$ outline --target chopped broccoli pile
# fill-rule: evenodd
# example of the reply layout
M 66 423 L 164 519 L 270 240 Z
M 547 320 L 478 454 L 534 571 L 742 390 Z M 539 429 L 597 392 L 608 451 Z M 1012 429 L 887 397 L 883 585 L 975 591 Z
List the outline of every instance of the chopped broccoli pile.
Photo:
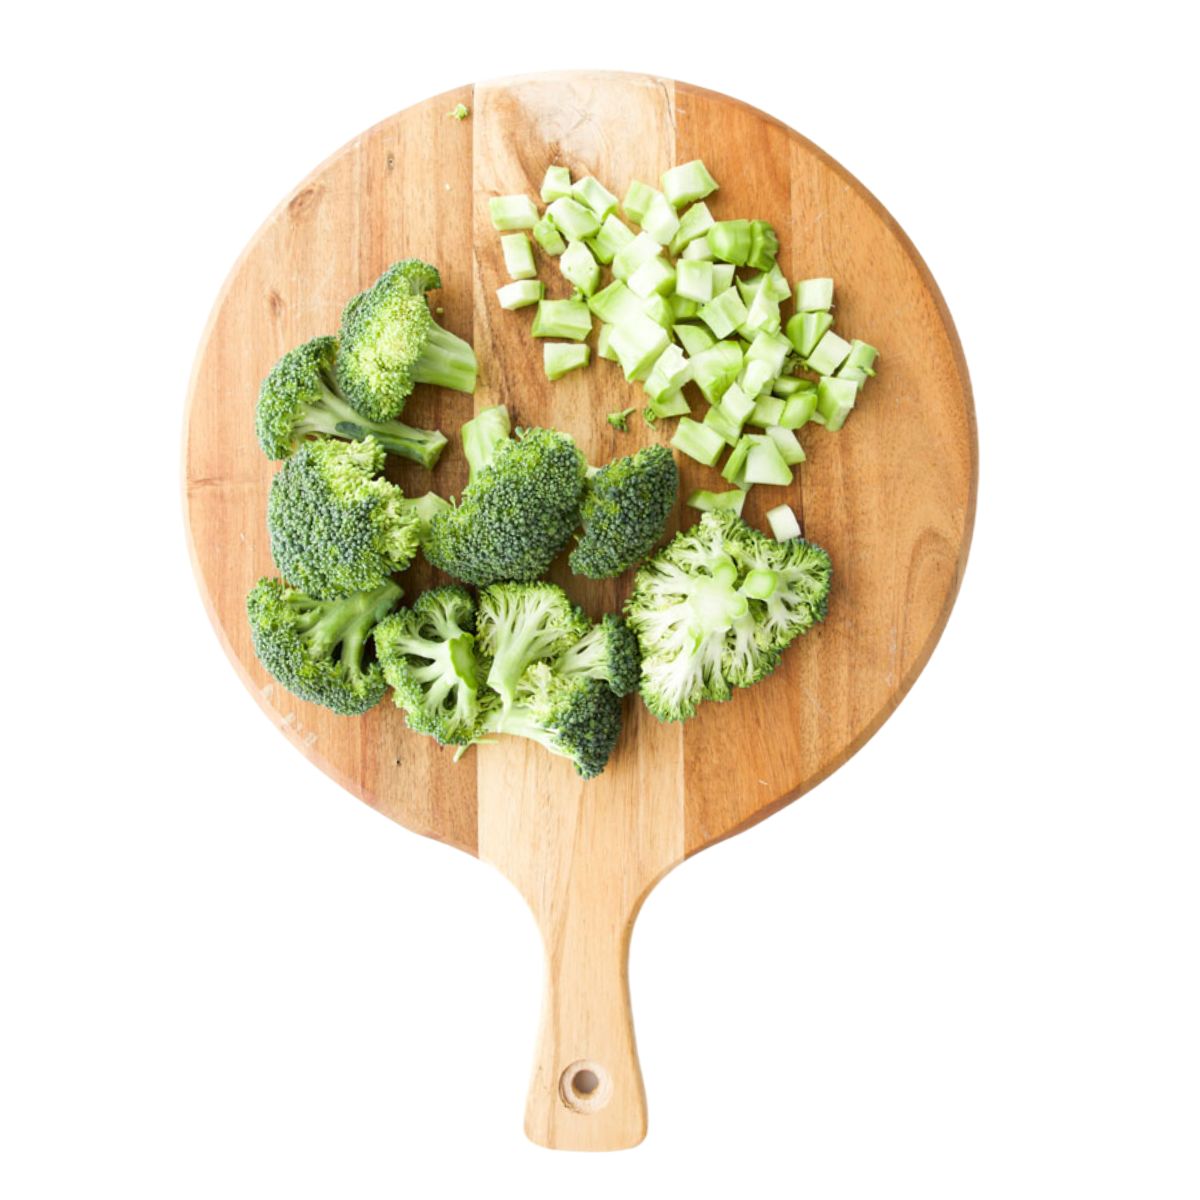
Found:
M 405 569 L 420 546 L 421 502 L 406 500 L 400 488 L 378 475 L 385 461 L 384 449 L 371 437 L 354 443 L 326 440 L 305 443 L 285 461 L 270 488 L 267 516 L 272 555 L 285 580 L 317 599 L 331 599 L 380 587 L 393 572 Z
M 262 578 L 247 596 L 247 611 L 256 654 L 266 670 L 293 694 L 341 715 L 358 715 L 374 707 L 384 696 L 387 685 L 378 661 L 368 661 L 368 643 L 373 633 L 402 596 L 402 589 L 390 580 L 372 590 L 333 600 L 318 600 L 276 579 Z
M 507 412 L 502 408 L 487 410 L 463 428 L 463 439 L 472 472 L 456 509 L 434 517 L 425 551 L 430 562 L 461 581 L 481 585 L 502 581 L 531 581 L 540 577 L 570 539 L 577 526 L 586 469 L 585 459 L 569 436 L 555 431 L 535 428 L 522 431 L 516 439 L 508 436 Z
M 584 531 L 569 560 L 572 572 L 596 579 L 607 578 L 620 574 L 645 557 L 662 536 L 677 495 L 679 474 L 670 450 L 658 445 L 645 448 L 633 455 L 615 460 L 592 474 L 587 481 L 580 513 Z
M 416 258 L 394 263 L 370 288 L 350 300 L 343 311 L 335 374 L 340 392 L 357 412 L 374 421 L 389 421 L 399 416 L 415 385 L 424 383 L 473 394 L 477 375 L 477 360 L 469 343 L 439 326 L 430 310 L 425 293 L 442 285 L 438 269 Z
M 727 701 L 735 687 L 748 687 L 774 671 L 786 646 L 825 616 L 831 573 L 830 557 L 817 546 L 798 539 L 780 542 L 767 537 L 728 511 L 706 512 L 695 526 L 680 533 L 638 571 L 626 609 L 627 618 L 638 639 L 642 654 L 641 695 L 649 710 L 665 722 L 690 718 L 703 700 Z
M 339 340 L 322 335 L 290 351 L 278 361 L 262 383 L 256 410 L 256 431 L 261 448 L 270 459 L 287 459 L 305 439 L 319 435 L 359 440 L 370 434 L 384 449 L 432 470 L 448 441 L 441 432 L 419 429 L 397 421 L 371 422 L 355 411 L 337 391 L 333 380 Z

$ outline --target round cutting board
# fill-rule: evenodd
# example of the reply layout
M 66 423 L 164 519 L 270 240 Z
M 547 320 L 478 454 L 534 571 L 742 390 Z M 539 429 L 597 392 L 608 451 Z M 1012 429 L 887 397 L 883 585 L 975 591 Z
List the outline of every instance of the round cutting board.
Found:
M 973 519 L 977 461 L 973 409 L 965 364 L 948 312 L 918 253 L 881 205 L 846 171 L 788 126 L 737 101 L 691 85 L 636 74 L 568 73 L 498 80 L 445 93 L 385 120 L 330 157 L 276 210 L 245 250 L 220 294 L 199 351 L 191 385 L 185 450 L 186 504 L 195 568 L 208 610 L 229 657 L 270 718 L 316 765 L 393 821 L 490 861 L 520 887 L 541 927 L 547 951 L 547 995 L 526 1116 L 527 1135 L 544 1146 L 603 1149 L 633 1145 L 646 1133 L 645 1101 L 633 1040 L 626 975 L 627 942 L 638 908 L 657 880 L 684 858 L 760 820 L 812 787 L 859 749 L 897 705 L 928 659 L 948 616 L 964 566 Z M 833 276 L 836 330 L 879 347 L 878 371 L 841 432 L 802 431 L 807 458 L 792 488 L 753 488 L 743 516 L 762 529 L 766 509 L 787 500 L 801 516 L 805 535 L 830 551 L 835 576 L 827 619 L 789 649 L 777 674 L 723 704 L 708 703 L 686 724 L 661 724 L 631 697 L 621 743 L 604 775 L 584 784 L 567 762 L 516 738 L 472 749 L 455 765 L 451 751 L 409 732 L 390 701 L 361 718 L 342 718 L 295 698 L 274 683 L 255 660 L 244 612 L 244 595 L 272 566 L 264 521 L 268 488 L 277 465 L 262 456 L 252 430 L 258 383 L 282 352 L 314 336 L 336 332 L 343 304 L 402 256 L 424 257 L 442 270 L 441 321 L 476 347 L 481 381 L 474 397 L 420 387 L 404 412 L 407 422 L 452 434 L 481 407 L 506 403 L 517 425 L 563 428 L 597 464 L 670 436 L 672 421 L 655 433 L 635 415 L 626 434 L 610 428 L 605 414 L 643 401 L 614 364 L 601 361 L 550 384 L 529 331 L 533 311 L 502 312 L 494 294 L 507 278 L 486 203 L 492 195 L 538 192 L 546 165 L 560 162 L 622 194 L 632 178 L 655 185 L 666 167 L 701 157 L 721 186 L 709 202 L 715 217 L 768 219 L 778 231 L 786 277 Z M 455 441 L 433 473 L 395 461 L 388 469 L 410 494 L 460 492 L 467 470 Z M 630 577 L 595 584 L 569 575 L 561 561 L 551 573 L 594 618 L 621 606 Z M 681 498 L 697 487 L 723 487 L 716 473 L 683 457 Z M 439 577 L 421 562 L 401 579 L 410 597 Z M 555 263 L 538 254 L 549 296 L 568 295 Z M 671 530 L 698 517 L 679 502 Z M 447 115 L 460 102 L 471 110 L 465 122 Z

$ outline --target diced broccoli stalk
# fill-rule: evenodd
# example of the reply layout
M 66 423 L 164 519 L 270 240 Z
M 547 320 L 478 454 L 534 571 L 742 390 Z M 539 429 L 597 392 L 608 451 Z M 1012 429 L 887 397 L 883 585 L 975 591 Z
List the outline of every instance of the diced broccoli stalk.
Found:
M 677 256 L 683 255 L 688 248 L 698 241 L 706 254 L 712 255 L 703 236 L 715 222 L 706 204 L 702 201 L 691 206 L 681 215 L 679 228 L 669 244 L 670 254 Z
M 797 539 L 802 537 L 801 527 L 793 509 L 787 504 L 782 504 L 767 511 L 766 518 L 775 539 L 781 542 Z
M 538 305 L 531 331 L 533 337 L 563 338 L 578 341 L 585 339 L 592 330 L 592 317 L 587 305 L 581 300 L 541 300 Z
M 689 356 L 695 357 L 711 347 L 715 344 L 715 340 L 711 333 L 704 326 L 688 324 L 673 324 L 673 331 L 675 336 Z
M 685 502 L 690 506 L 700 511 L 728 511 L 740 515 L 743 509 L 747 493 L 740 489 L 736 488 L 718 492 L 706 490 L 694 490 Z
M 861 370 L 868 377 L 875 376 L 874 365 L 878 352 L 876 348 L 858 339 L 853 339 L 850 344 L 850 350 L 846 359 L 839 370 L 839 374 L 847 370 Z
M 592 296 L 598 288 L 600 279 L 600 268 L 587 245 L 580 241 L 569 241 L 565 251 L 559 259 L 560 270 L 564 277 L 582 292 L 584 296 Z
M 681 223 L 675 209 L 663 195 L 660 193 L 655 195 L 640 222 L 643 230 L 662 246 L 667 246 L 677 234 Z
M 644 389 L 658 416 L 680 415 L 678 412 L 672 413 L 666 411 L 665 404 L 668 398 L 678 394 L 691 375 L 691 365 L 678 346 L 669 343 L 655 361 L 645 380 Z M 683 400 L 684 411 L 690 411 Z
M 680 255 L 681 260 L 712 261 L 713 255 L 706 238 L 699 235 L 687 244 Z
M 678 296 L 705 304 L 713 299 L 712 262 L 700 260 L 679 260 L 676 265 L 675 291 Z
M 807 357 L 806 365 L 809 370 L 822 375 L 833 375 L 846 359 L 851 349 L 850 344 L 830 329 L 825 334 Z
M 776 444 L 770 437 L 763 435 L 750 435 L 752 443 L 746 460 L 745 471 L 745 479 L 749 484 L 786 485 L 793 482 L 792 472 Z
M 802 391 L 815 390 L 816 386 L 814 382 L 794 376 L 784 375 L 774 381 L 772 388 L 772 392 L 779 397 L 787 399 Z
M 786 399 L 778 424 L 782 427 L 795 430 L 802 427 L 811 420 L 816 411 L 818 400 L 818 391 L 815 387 L 798 392 Z
M 548 217 L 542 216 L 533 227 L 532 232 L 534 238 L 546 253 L 552 256 L 559 256 L 566 248 L 566 242 L 557 228 Z
M 757 220 L 732 220 L 715 223 L 706 233 L 710 248 L 717 259 L 738 266 L 749 266 L 760 271 L 768 271 L 775 265 L 779 244 L 774 230 L 770 224 Z
M 650 399 L 646 411 L 654 420 L 648 420 L 648 424 L 653 424 L 656 420 L 679 416 L 691 416 L 691 408 L 682 388 L 673 391 L 660 394 L 657 399 Z
M 833 297 L 833 280 L 829 278 L 812 278 L 798 281 L 795 286 L 795 308 L 797 313 L 827 311 L 832 307 Z
M 779 247 L 779 240 L 772 226 L 765 222 L 756 220 L 751 222 L 751 245 L 749 254 L 745 265 L 760 271 L 769 271 L 775 266 Z
M 590 356 L 590 348 L 587 344 L 569 343 L 546 343 L 543 347 L 545 376 L 551 381 L 558 380 L 571 371 L 584 367 L 588 364 Z
M 571 194 L 572 186 L 570 172 L 566 166 L 552 165 L 547 168 L 542 185 L 540 194 L 542 201 L 548 205 L 559 199 L 568 198 Z
M 612 270 L 616 280 L 627 281 L 639 267 L 662 253 L 662 246 L 647 233 L 641 232 L 634 239 L 619 250 L 614 257 L 612 264 Z
M 729 418 L 737 425 L 739 432 L 755 409 L 755 400 L 746 394 L 735 381 L 725 391 L 720 401 L 720 406 Z
M 743 435 L 735 446 L 721 471 L 722 477 L 728 482 L 738 487 L 742 487 L 746 485 L 745 468 L 747 459 L 754 442 L 751 435 Z
M 676 281 L 676 270 L 662 257 L 655 257 L 643 262 L 629 277 L 627 283 L 630 290 L 640 297 L 645 298 L 655 294 L 666 295 L 674 289 Z
M 676 293 L 667 298 L 672 319 L 672 326 L 698 316 L 700 306 L 699 302 Z
M 670 343 L 669 335 L 663 327 L 643 314 L 639 313 L 615 325 L 610 338 L 610 347 L 616 356 L 628 381 L 639 381 L 646 379 L 657 360 Z
M 807 358 L 824 335 L 832 327 L 832 317 L 828 312 L 816 311 L 814 312 L 798 312 L 788 320 L 785 331 L 797 354 L 802 358 Z
M 669 334 L 675 321 L 674 308 L 670 300 L 660 294 L 654 293 L 648 297 L 640 300 L 642 312 L 662 327 Z
M 793 348 L 787 338 L 779 334 L 765 331 L 756 335 L 745 357 L 748 364 L 752 362 L 762 362 L 768 367 L 772 381 L 781 375 L 788 356 Z
M 657 190 L 637 181 L 631 181 L 622 202 L 622 208 L 628 218 L 637 224 L 641 225 L 646 213 L 655 197 L 661 195 Z
M 611 337 L 613 326 L 602 322 L 597 337 L 597 357 L 610 361 L 617 362 L 617 356 L 611 348 Z
M 763 293 L 768 298 L 779 302 L 786 301 L 791 295 L 791 286 L 776 262 L 770 269 L 761 276 Z
M 761 394 L 769 392 L 774 379 L 769 364 L 761 360 L 747 360 L 738 380 L 739 384 L 747 394 L 756 397 Z
M 714 296 L 734 286 L 736 269 L 733 265 L 724 263 L 713 263 L 713 284 Z
M 536 278 L 537 270 L 529 237 L 522 231 L 501 236 L 502 250 L 506 269 L 511 279 L 519 280 Z
M 603 322 L 614 325 L 644 314 L 640 299 L 629 290 L 625 283 L 620 280 L 614 280 L 588 299 L 588 307 Z
M 737 343 L 722 340 L 716 342 L 708 349 L 692 358 L 692 376 L 707 401 L 711 404 L 719 403 L 726 390 L 737 378 L 743 366 L 743 352 Z
M 710 407 L 704 419 L 703 424 L 717 433 L 728 446 L 733 447 L 738 442 L 741 432 L 741 425 L 724 412 L 722 405 L 715 405 Z
M 761 332 L 767 331 L 772 332 L 778 331 L 781 325 L 780 303 L 766 294 L 765 287 L 758 287 L 747 310 L 747 316 L 739 327 L 739 332 L 745 336 L 752 338 Z
M 747 423 L 763 429 L 780 425 L 785 403 L 783 399 L 768 394 L 756 396 L 753 409 L 750 415 L 747 419 Z
M 718 339 L 727 338 L 742 324 L 748 312 L 735 287 L 729 287 L 713 297 L 711 301 L 701 307 L 699 315 Z
M 599 230 L 587 243 L 598 262 L 606 265 L 611 264 L 617 253 L 635 239 L 635 235 L 614 213 L 610 213 L 604 220 Z
M 766 429 L 767 434 L 775 444 L 785 462 L 790 466 L 797 465 L 806 461 L 806 455 L 794 431 L 780 426 L 771 426 Z
M 523 280 L 510 283 L 497 289 L 497 296 L 501 309 L 514 310 L 539 303 L 544 295 L 544 284 L 537 280 Z
M 858 390 L 857 384 L 852 380 L 825 376 L 819 381 L 817 395 L 817 411 L 812 419 L 819 418 L 828 430 L 832 432 L 840 429 L 854 406 Z
M 718 185 L 701 160 L 697 159 L 670 169 L 664 173 L 661 179 L 663 193 L 668 201 L 677 208 L 691 202 L 701 200 L 717 190 Z
M 539 219 L 538 209 L 527 195 L 507 195 L 490 198 L 488 202 L 491 220 L 494 228 L 499 231 L 507 231 L 532 229 Z
M 600 226 L 600 221 L 593 212 L 568 195 L 555 200 L 548 206 L 547 214 L 559 231 L 570 241 L 581 241 L 596 234 Z
M 617 209 L 618 199 L 593 176 L 587 176 L 574 183 L 571 190 L 572 197 L 585 206 L 602 222 Z
M 628 418 L 636 410 L 636 406 L 632 406 L 628 408 L 608 414 L 606 420 L 613 428 L 622 432 L 628 432 Z
M 755 296 L 759 294 L 762 285 L 763 275 L 759 273 L 748 277 L 739 279 L 735 278 L 734 282 L 744 303 L 749 307 Z
M 725 446 L 725 441 L 716 431 L 687 417 L 681 417 L 671 444 L 685 454 L 706 466 L 714 466 Z

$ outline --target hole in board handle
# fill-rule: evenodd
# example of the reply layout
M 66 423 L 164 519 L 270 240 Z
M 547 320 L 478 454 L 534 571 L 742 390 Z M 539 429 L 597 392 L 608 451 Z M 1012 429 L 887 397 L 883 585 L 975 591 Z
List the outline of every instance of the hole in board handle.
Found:
M 599 1111 L 609 1103 L 612 1095 L 612 1081 L 607 1071 L 597 1063 L 589 1060 L 579 1060 L 570 1064 L 561 1074 L 559 1084 L 560 1097 L 567 1107 L 582 1114 L 589 1114 Z

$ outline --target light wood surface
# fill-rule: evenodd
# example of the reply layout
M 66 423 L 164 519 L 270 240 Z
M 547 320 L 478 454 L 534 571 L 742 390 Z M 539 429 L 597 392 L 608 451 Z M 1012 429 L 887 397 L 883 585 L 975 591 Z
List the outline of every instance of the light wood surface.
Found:
M 387 119 L 320 166 L 270 218 L 238 261 L 217 302 L 196 361 L 187 425 L 185 490 L 194 561 L 205 602 L 227 653 L 272 720 L 320 767 L 387 817 L 490 861 L 521 889 L 542 931 L 548 962 L 545 1004 L 525 1127 L 535 1142 L 558 1148 L 611 1149 L 636 1144 L 646 1133 L 646 1106 L 633 1037 L 625 967 L 637 909 L 659 878 L 684 858 L 768 815 L 816 784 L 863 744 L 897 705 L 927 660 L 953 604 L 970 539 L 977 476 L 974 419 L 966 370 L 950 318 L 929 273 L 900 229 L 856 180 L 797 133 L 755 109 L 690 85 L 637 75 L 574 73 L 509 79 L 457 89 Z M 723 705 L 706 705 L 686 727 L 659 725 L 635 699 L 627 702 L 623 740 L 603 777 L 584 785 L 566 762 L 511 738 L 470 751 L 458 765 L 430 740 L 411 735 L 390 703 L 357 720 L 335 717 L 274 686 L 254 659 L 242 604 L 257 577 L 272 571 L 263 518 L 273 469 L 253 441 L 252 416 L 259 380 L 284 349 L 336 329 L 342 304 L 400 256 L 423 256 L 443 271 L 443 324 L 475 343 L 481 382 L 475 398 L 418 388 L 405 419 L 452 434 L 479 407 L 506 402 L 516 423 L 564 428 L 596 464 L 667 436 L 632 420 L 628 435 L 610 429 L 604 415 L 641 399 L 605 361 L 551 384 L 542 375 L 540 347 L 527 336 L 533 312 L 502 313 L 493 295 L 505 278 L 499 242 L 486 213 L 488 196 L 525 191 L 536 198 L 546 164 L 559 161 L 621 193 L 632 177 L 654 184 L 665 167 L 701 156 L 722 187 L 710 203 L 717 218 L 754 215 L 776 224 L 787 277 L 834 276 L 836 329 L 880 347 L 879 371 L 842 432 L 803 431 L 807 460 L 793 489 L 754 488 L 744 516 L 762 527 L 764 510 L 786 499 L 803 515 L 805 533 L 832 553 L 835 583 L 827 621 L 790 649 L 777 675 Z M 551 572 L 594 617 L 621 605 L 629 579 L 586 584 L 559 565 Z M 455 495 L 466 475 L 453 446 L 432 476 L 432 487 Z M 415 494 L 431 486 L 431 475 L 409 464 L 394 464 L 393 477 Z M 714 473 L 684 459 L 682 489 L 723 486 Z M 401 581 L 413 595 L 437 574 L 420 564 Z M 554 264 L 540 259 L 549 295 L 568 295 Z M 463 124 L 445 116 L 460 101 L 473 111 Z M 695 517 L 678 506 L 672 528 Z

